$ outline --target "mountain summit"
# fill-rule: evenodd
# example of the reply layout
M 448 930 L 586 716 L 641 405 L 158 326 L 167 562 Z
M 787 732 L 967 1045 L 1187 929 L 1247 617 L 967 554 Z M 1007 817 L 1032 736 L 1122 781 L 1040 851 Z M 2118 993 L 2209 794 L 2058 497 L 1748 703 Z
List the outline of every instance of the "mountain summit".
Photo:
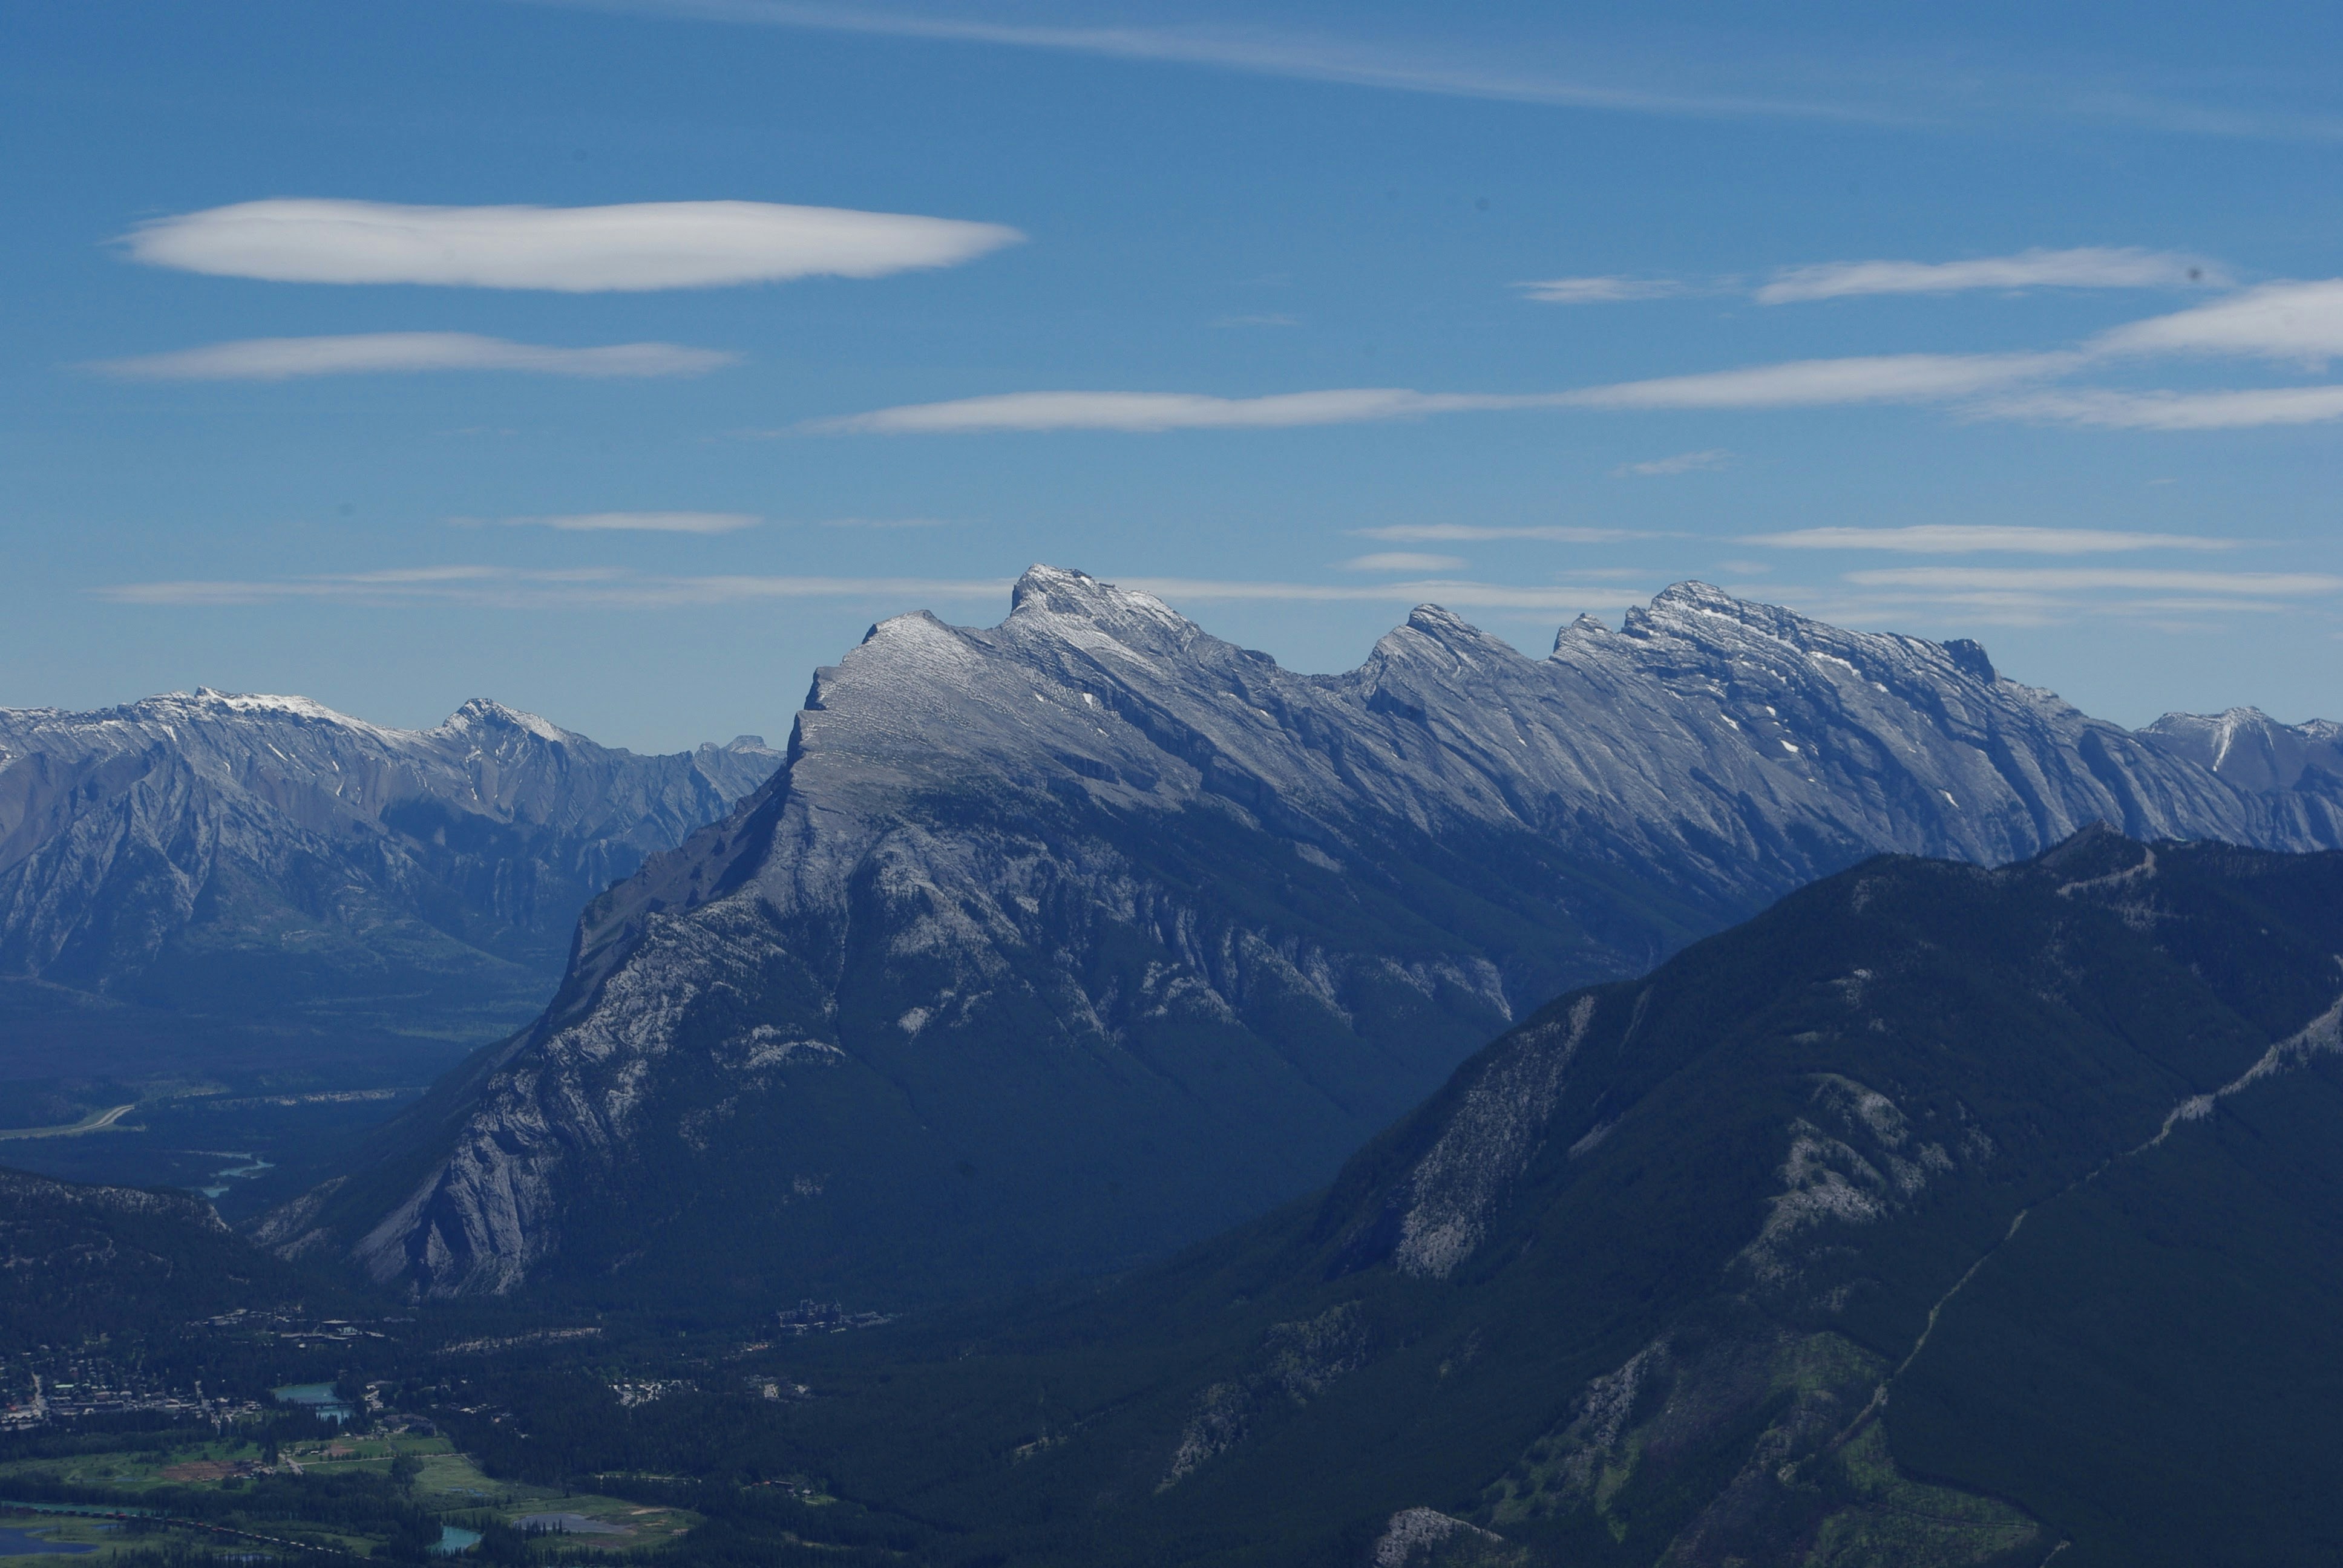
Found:
M 1140 1260 L 1306 1189 L 1506 1023 L 1575 983 L 1633 973 L 1817 877 L 1884 849 L 1992 864 L 2029 857 L 2100 820 L 2143 839 L 2216 839 L 2294 849 L 2343 844 L 2343 777 L 2309 768 L 2282 789 L 2224 776 L 2172 730 L 2132 733 L 1998 675 L 1980 647 L 1843 630 L 1693 582 L 1672 587 L 1614 629 L 1582 618 L 1536 660 L 1433 605 L 1418 608 L 1350 673 L 1304 676 L 1209 635 L 1155 598 L 1061 568 L 1034 567 L 997 628 L 957 628 L 922 612 L 889 618 L 813 682 L 779 774 L 739 809 L 588 906 L 563 989 L 538 1024 L 406 1121 L 378 1164 L 277 1221 L 281 1243 L 350 1247 L 376 1278 L 433 1295 L 545 1285 L 606 1294 L 843 1295 L 891 1304 Z

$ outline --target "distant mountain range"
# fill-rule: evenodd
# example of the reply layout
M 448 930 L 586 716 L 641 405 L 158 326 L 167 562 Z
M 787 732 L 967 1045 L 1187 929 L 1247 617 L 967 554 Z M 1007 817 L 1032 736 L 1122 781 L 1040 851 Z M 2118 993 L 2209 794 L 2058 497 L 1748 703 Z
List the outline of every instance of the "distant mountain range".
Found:
M 1806 883 L 1884 849 L 1993 865 L 2029 857 L 2101 820 L 2144 839 L 2216 839 L 2298 850 L 2343 845 L 2343 750 L 2333 725 L 2286 728 L 2248 711 L 2126 730 L 1998 675 L 1977 645 L 1845 631 L 1693 583 L 1671 588 L 1614 630 L 1582 618 L 1538 660 L 1433 607 L 1420 608 L 1352 673 L 1309 677 L 1209 636 L 1158 601 L 1064 569 L 1034 568 L 997 628 L 954 628 L 922 612 L 888 620 L 814 683 L 779 775 L 735 811 L 588 906 L 568 976 L 537 1026 L 471 1063 L 386 1132 L 351 1175 L 274 1217 L 266 1234 L 282 1248 L 347 1250 L 378 1281 L 430 1295 L 533 1288 L 605 1300 L 830 1298 L 889 1307 L 1141 1261 L 1310 1188 L 1492 1035 L 1570 986 L 1634 973 Z
M 430 1039 L 434 1057 L 526 1023 L 561 974 L 578 913 L 588 900 L 764 783 L 781 758 L 753 737 L 665 758 L 618 751 L 495 702 L 469 701 L 437 729 L 411 732 L 367 724 L 305 699 L 196 690 L 96 712 L 0 709 L 0 1019 L 12 1031 L 8 1077 L 95 1071 L 202 1073 L 224 1059 Z
M 1811 887 L 1637 980 L 1571 992 L 1523 1021 L 1351 1161 L 1328 1191 L 1115 1285 L 997 1312 L 945 1313 L 811 1346 L 790 1362 L 813 1397 L 785 1412 L 797 1462 L 863 1506 L 920 1522 L 939 1545 L 917 1560 L 1143 1568 L 1373 1564 L 1379 1568 L 2175 1568 L 2336 1562 L 2335 1466 L 2343 1435 L 2343 858 L 2135 841 L 2098 829 L 2014 868 L 1881 857 Z

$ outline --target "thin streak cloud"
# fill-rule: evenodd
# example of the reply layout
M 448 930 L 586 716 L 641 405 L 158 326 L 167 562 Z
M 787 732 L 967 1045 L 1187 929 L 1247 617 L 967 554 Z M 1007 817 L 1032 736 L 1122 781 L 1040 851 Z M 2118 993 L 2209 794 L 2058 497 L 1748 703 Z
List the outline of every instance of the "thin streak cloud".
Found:
M 1805 360 L 1615 384 L 1560 395 L 1550 401 L 1583 407 L 1659 409 L 1748 409 L 1947 400 L 2062 373 L 2079 362 L 2070 352 L 1965 355 L 1912 354 Z
M 1429 572 L 1452 570 L 1463 568 L 1468 564 L 1462 557 L 1403 551 L 1369 553 L 1341 562 L 1342 569 L 1367 572 Z
M 464 333 L 402 332 L 341 336 L 236 340 L 158 354 L 93 362 L 85 368 L 126 380 L 278 381 L 331 376 L 459 371 L 504 371 L 594 378 L 666 377 L 699 375 L 738 362 L 739 355 L 654 341 L 587 347 L 548 347 Z
M 813 420 L 799 427 L 816 434 L 942 434 L 1084 430 L 1154 433 L 1181 429 L 1283 428 L 1381 421 L 1448 412 L 1552 406 L 1552 397 L 1423 393 L 1403 388 L 1343 388 L 1238 398 L 1192 394 L 1108 391 L 1042 391 L 996 395 L 886 408 L 861 414 Z
M 1574 305 L 1626 302 L 1679 297 L 1690 291 L 1688 285 L 1673 278 L 1640 278 L 1623 276 L 1593 276 L 1524 281 L 1514 286 L 1528 298 L 1538 302 Z
M 135 261 L 186 271 L 280 282 L 421 285 L 568 292 L 631 292 L 782 281 L 817 276 L 865 278 L 964 263 L 1024 238 L 1006 226 L 926 216 L 742 201 L 647 203 L 586 207 L 402 206 L 357 200 L 268 198 L 156 220 L 137 226 L 122 241 Z
M 1890 528 L 1826 527 L 1742 537 L 1742 542 L 1787 549 L 1865 550 L 1913 554 L 2011 553 L 2068 556 L 2152 550 L 2225 551 L 2238 548 L 2239 541 L 2199 536 L 2089 529 L 2060 529 L 1995 525 L 1922 525 Z
M 538 527 L 568 532 L 639 532 L 693 535 L 721 535 L 757 527 L 762 519 L 756 514 L 731 512 L 677 511 L 624 511 L 538 516 L 515 516 L 489 520 L 500 527 Z M 478 526 L 478 519 L 452 518 L 459 526 Z
M 1427 393 L 1406 388 L 1340 388 L 1237 398 L 1183 393 L 1061 390 L 991 395 L 809 420 L 797 428 L 809 433 L 904 435 L 1083 430 L 1153 433 L 1184 429 L 1285 428 L 1385 421 L 1448 413 L 1549 408 L 1695 409 L 1796 407 L 1881 402 L 1945 400 L 2060 372 L 2077 362 L 2074 354 L 1956 355 L 1920 354 L 1802 361 L 1536 394 Z
M 1187 578 L 1114 578 L 1118 587 L 1155 595 L 1168 602 L 1373 602 L 1411 605 L 1433 602 L 1448 608 L 1567 611 L 1646 604 L 1652 591 L 1629 589 L 1612 584 L 1522 586 L 1443 579 L 1420 579 L 1370 585 L 1341 585 Z
M 1614 477 L 1670 477 L 1687 473 L 1721 470 L 1731 466 L 1735 455 L 1727 449 L 1713 448 L 1679 454 L 1656 459 L 1622 465 L 1610 470 Z
M 450 565 L 274 579 L 153 581 L 110 585 L 93 590 L 96 598 L 115 603 L 156 606 L 246 606 L 307 601 L 347 602 L 384 607 L 439 604 L 493 608 L 662 608 L 775 599 L 861 598 L 891 604 L 907 599 L 961 600 L 1005 598 L 1012 585 L 1010 578 L 973 579 L 725 575 L 712 576 L 642 576 L 614 568 L 531 570 L 473 565 Z
M 925 601 L 1002 600 L 1013 586 L 1009 578 L 970 579 L 778 576 L 641 576 L 613 568 L 530 570 L 472 565 L 449 565 L 276 579 L 206 579 L 122 583 L 93 589 L 99 599 L 127 606 L 212 608 L 327 601 L 385 608 L 444 606 L 506 609 L 659 609 L 808 598 L 866 599 L 888 608 Z M 1184 602 L 1363 602 L 1411 605 L 1432 601 L 1460 608 L 1573 610 L 1640 604 L 1650 596 L 1613 584 L 1525 586 L 1440 579 L 1418 579 L 1372 584 L 1327 584 L 1127 577 L 1115 579 L 1121 588 Z
M 2091 247 L 2056 250 L 2036 248 L 2010 256 L 1936 263 L 1899 260 L 1835 262 L 1784 269 L 1754 293 L 1757 302 L 1773 305 L 1860 296 L 1938 294 L 1983 289 L 2065 288 L 2157 288 L 2229 286 L 2227 270 L 2202 257 L 2135 248 Z
M 2311 573 L 2234 573 L 2123 568 L 1994 568 L 1955 567 L 1916 567 L 1850 572 L 1844 580 L 1859 585 L 1967 591 L 2072 591 L 2137 590 L 2226 596 L 2239 595 L 2269 598 L 2312 597 L 2343 592 L 2343 576 Z
M 2322 386 L 2181 393 L 2169 391 L 2130 392 L 2102 389 L 2046 390 L 1991 399 L 1970 411 L 1980 417 L 2117 428 L 2182 431 L 2294 426 L 2343 419 L 2343 385 Z
M 1668 537 L 1645 531 L 1572 526 L 1502 527 L 1459 524 L 1401 524 L 1352 530 L 1356 537 L 1395 542 L 1464 542 L 1523 540 L 1575 544 L 1605 544 Z

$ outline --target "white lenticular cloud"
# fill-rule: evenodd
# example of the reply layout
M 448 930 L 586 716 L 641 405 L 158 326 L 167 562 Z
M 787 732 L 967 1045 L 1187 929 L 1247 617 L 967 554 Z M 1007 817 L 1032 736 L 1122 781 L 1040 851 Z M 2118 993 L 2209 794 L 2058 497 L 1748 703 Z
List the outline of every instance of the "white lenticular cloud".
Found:
M 1403 551 L 1372 553 L 1351 558 L 1340 564 L 1347 570 L 1373 572 L 1427 572 L 1458 569 L 1468 564 L 1463 558 L 1453 556 Z
M 2092 348 L 2104 355 L 2210 354 L 2317 362 L 2343 353 L 2343 278 L 2307 282 L 2279 282 L 2260 286 L 2200 307 L 2111 329 L 2093 340 Z
M 401 332 L 341 336 L 237 340 L 154 355 L 96 362 L 87 368 L 123 378 L 152 380 L 283 380 L 339 375 L 492 370 L 604 378 L 691 376 L 737 362 L 738 356 L 727 352 L 652 342 L 577 348 L 539 346 L 464 333 Z
M 2056 529 L 2014 526 L 1972 525 L 1922 525 L 1890 528 L 1826 527 L 1743 537 L 1744 542 L 1779 548 L 1865 550 L 1913 554 L 2006 553 L 2051 555 L 2087 555 L 2157 549 L 2222 551 L 2237 548 L 2239 541 L 2207 537 L 2090 529 Z
M 287 282 L 426 285 L 578 292 L 638 291 L 781 281 L 816 276 L 867 278 L 966 262 L 1024 238 L 1012 227 L 945 218 L 741 201 L 650 203 L 571 208 L 524 206 L 422 206 L 332 199 L 268 199 L 215 208 L 143 224 L 124 239 L 136 261 L 197 273 Z
M 2005 568 L 1922 567 L 1859 571 L 1846 574 L 1845 581 L 1869 587 L 1896 587 L 1961 591 L 2045 591 L 2140 590 L 2268 598 L 2308 597 L 2343 592 L 2343 577 L 2308 573 L 2231 573 L 2149 569 L 2065 568 Z
M 1146 433 L 1200 428 L 1283 428 L 1377 421 L 1447 412 L 1548 406 L 1553 397 L 1465 394 L 1426 394 L 1403 388 L 1346 388 L 1239 398 L 1174 393 L 1051 391 L 1007 394 L 895 407 L 810 422 L 800 427 L 817 433 L 923 434 L 1016 431 L 1096 430 Z
M 2313 424 L 2343 418 L 2343 386 L 2321 386 L 2181 393 L 2167 391 L 2129 392 L 2101 389 L 2048 390 L 1992 399 L 1973 410 L 1982 416 L 2115 428 L 2168 430 L 2203 430 Z
M 2231 280 L 2219 266 L 2197 256 L 2135 248 L 2088 247 L 2059 250 L 2032 249 L 2012 256 L 1940 263 L 1893 260 L 1837 262 L 1785 269 L 1755 292 L 1758 302 L 1769 305 L 1858 296 L 1934 294 L 1985 289 L 2018 289 L 2030 287 L 2144 288 L 2225 286 Z
M 1530 299 L 1542 302 L 1575 305 L 1634 301 L 1675 297 L 1688 292 L 1685 286 L 1678 280 L 1664 278 L 1638 278 L 1623 276 L 1594 276 L 1525 281 L 1516 285 Z

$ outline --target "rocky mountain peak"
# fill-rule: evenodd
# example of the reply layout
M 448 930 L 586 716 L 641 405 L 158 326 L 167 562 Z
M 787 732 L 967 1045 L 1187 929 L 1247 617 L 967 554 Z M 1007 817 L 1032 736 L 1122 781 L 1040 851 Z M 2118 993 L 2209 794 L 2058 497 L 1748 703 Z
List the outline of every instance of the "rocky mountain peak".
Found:
M 1021 576 L 1012 588 L 1011 615 L 1006 626 L 1019 630 L 1084 640 L 1100 634 L 1133 648 L 1151 651 L 1168 651 L 1187 646 L 1205 636 L 1202 629 L 1151 594 L 1121 588 L 1076 570 L 1036 563 Z
M 374 735 L 380 728 L 342 713 L 311 699 L 296 695 L 225 692 L 201 685 L 193 691 L 164 693 L 114 710 L 125 716 L 148 718 L 179 717 L 214 721 L 274 718 L 328 725 Z
M 578 738 L 538 716 L 489 699 L 477 698 L 465 701 L 439 728 L 443 730 L 464 732 L 478 729 L 520 730 L 548 742 L 563 743 Z
M 679 1138 L 669 1197 L 685 1212 L 740 1170 L 828 1183 L 739 1232 L 808 1289 L 920 1292 L 946 1251 L 974 1271 L 1109 1268 L 1141 1234 L 1163 1246 L 1320 1180 L 1334 1154 L 1454 1065 L 1459 1045 L 1575 980 L 1629 972 L 1820 876 L 1884 849 L 1999 864 L 2030 856 L 2103 819 L 2142 839 L 2207 838 L 2292 849 L 2343 845 L 2343 774 L 2273 794 L 1990 673 L 1982 649 L 1839 628 L 1701 583 L 1676 584 L 1613 632 L 1582 618 L 1537 661 L 1440 606 L 1420 606 L 1352 673 L 1302 675 L 1208 634 L 1157 599 L 1066 568 L 1033 567 L 1000 625 L 956 628 L 924 611 L 890 618 L 817 678 L 783 769 L 749 805 L 594 902 L 561 1000 L 445 1140 L 405 1201 L 332 1221 L 376 1275 L 432 1294 L 515 1289 L 546 1272 L 613 1268 L 589 1195 L 639 1165 L 640 1140 Z M 1085 1153 L 1019 1132 L 985 1179 L 1001 1214 L 1051 1212 L 1047 1225 L 961 1229 L 961 1152 L 1053 1116 L 1101 1141 Z M 833 1277 L 832 1225 L 892 1237 L 909 1272 Z M 1066 1211 L 1077 1169 L 1151 1194 L 1143 1221 L 1108 1202 Z M 930 1119 L 924 1132 L 893 1121 L 908 1093 Z M 893 1184 L 848 1174 L 910 1168 L 929 1176 Z
M 2307 774 L 2343 776 L 2343 730 L 2330 721 L 2317 720 L 2290 727 L 2253 707 L 2234 707 L 2213 716 L 2167 712 L 2140 733 L 2152 743 L 2243 787 L 2256 789 L 2293 789 L 2301 785 Z

